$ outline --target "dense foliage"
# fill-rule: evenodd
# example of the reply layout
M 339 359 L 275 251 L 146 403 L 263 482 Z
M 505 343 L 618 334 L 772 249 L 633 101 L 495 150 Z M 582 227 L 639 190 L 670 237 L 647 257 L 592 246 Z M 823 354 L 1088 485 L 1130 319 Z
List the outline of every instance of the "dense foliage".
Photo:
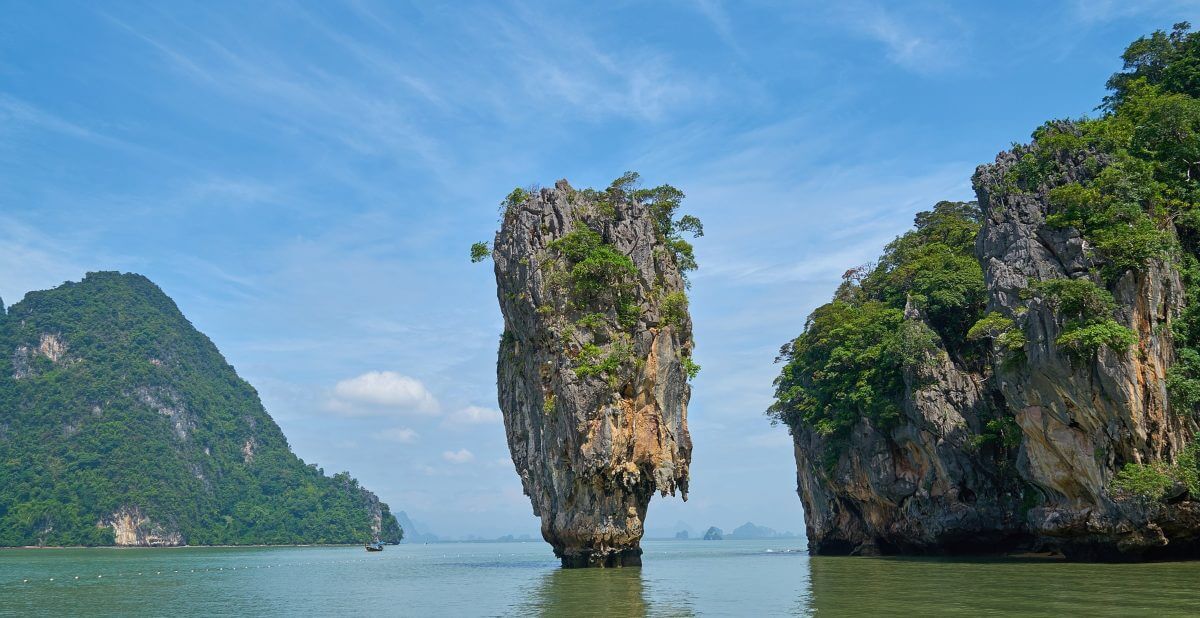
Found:
M 1058 315 L 1063 326 L 1056 345 L 1075 360 L 1091 359 L 1102 347 L 1122 354 L 1137 342 L 1134 332 L 1119 322 L 1111 291 L 1128 272 L 1161 262 L 1171 263 L 1184 275 L 1186 308 L 1172 324 L 1178 361 L 1169 371 L 1167 386 L 1176 413 L 1200 413 L 1200 211 L 1200 35 L 1181 22 L 1169 33 L 1159 31 L 1132 43 L 1124 54 L 1125 69 L 1111 78 L 1100 118 L 1048 122 L 1034 132 L 1031 144 L 1013 146 L 1017 159 L 1001 183 L 1000 192 L 1042 194 L 1048 197 L 1046 228 L 1078 230 L 1098 268 L 1089 277 L 1030 282 L 1024 298 L 1047 303 Z M 938 339 L 956 363 L 978 363 L 987 340 L 1006 362 L 1022 362 L 1027 341 L 1019 315 L 984 314 L 985 283 L 972 249 L 982 218 L 972 205 L 943 203 L 918 217 L 916 228 L 890 244 L 876 266 L 850 270 L 832 302 L 813 311 L 802 335 L 782 348 L 780 360 L 784 362 L 769 415 L 794 427 L 802 425 L 828 436 L 843 436 L 860 418 L 886 425 L 898 416 L 904 393 L 904 370 Z M 936 339 L 914 327 L 902 312 L 908 302 L 920 311 Z M 993 419 L 989 428 L 1002 443 L 1012 437 L 1010 419 Z M 1130 468 L 1142 484 L 1154 481 L 1155 470 Z
M 1137 463 L 1127 463 L 1118 473 L 1111 483 L 1112 488 L 1118 496 L 1128 496 L 1150 501 L 1161 500 L 1170 496 L 1171 492 L 1177 488 L 1187 492 L 1192 499 L 1200 499 L 1200 435 L 1196 435 L 1180 454 L 1174 464 L 1163 462 Z
M 90 273 L 81 283 L 68 283 L 54 290 L 30 293 L 0 318 L 0 546 L 41 545 L 111 545 L 113 531 L 97 524 L 122 509 L 136 508 L 162 529 L 179 532 L 188 544 L 356 543 L 372 539 L 372 496 L 345 473 L 330 477 L 292 454 L 282 432 L 263 408 L 254 389 L 238 377 L 209 339 L 194 329 L 170 299 L 145 277 L 112 273 Z M 398 541 L 403 532 L 383 504 L 382 540 Z
M 792 427 L 802 424 L 828 436 L 841 437 L 862 417 L 882 427 L 898 419 L 905 389 L 903 369 L 920 361 L 941 340 L 950 354 L 969 361 L 977 358 L 981 344 L 967 338 L 967 332 L 983 315 L 985 296 L 982 270 L 973 256 L 974 238 L 980 226 L 980 214 L 975 203 L 939 202 L 932 211 L 917 214 L 914 229 L 891 242 L 876 265 L 848 271 L 833 301 L 812 312 L 802 335 L 781 348 L 780 360 L 785 363 L 775 383 L 777 397 L 768 414 Z M 923 321 L 906 319 L 904 308 L 910 305 L 926 317 Z
M 643 190 L 639 185 L 640 177 L 636 172 L 626 172 L 603 190 L 585 189 L 571 192 L 568 199 L 583 208 L 583 215 L 568 232 L 548 243 L 547 252 L 537 260 L 548 288 L 556 293 L 536 310 L 553 319 L 573 319 L 571 332 L 589 331 L 603 343 L 585 343 L 575 359 L 575 373 L 581 377 L 602 376 L 614 382 L 621 370 L 636 362 L 632 353 L 631 336 L 642 318 L 641 297 L 647 295 L 660 301 L 661 325 L 680 327 L 688 318 L 688 298 L 684 291 L 665 292 L 661 279 L 650 273 L 640 273 L 633 260 L 605 237 L 608 221 L 617 215 L 617 205 L 629 206 L 651 217 L 662 254 L 668 253 L 687 285 L 687 273 L 698 268 L 692 245 L 683 235 L 703 236 L 703 224 L 693 215 L 678 215 L 685 194 L 669 184 Z M 516 188 L 500 204 L 504 216 L 534 197 L 536 188 L 527 189 Z M 491 255 L 487 243 L 477 242 L 471 246 L 471 262 L 479 262 Z M 689 378 L 694 378 L 701 368 L 689 356 L 680 359 Z M 641 289 L 642 283 L 649 283 L 653 289 Z
M 1102 346 L 1119 353 L 1125 351 L 1136 342 L 1136 336 L 1131 329 L 1116 322 L 1112 317 L 1117 310 L 1112 294 L 1089 279 L 1054 279 L 1034 282 L 1024 291 L 1027 298 L 1039 298 L 1050 305 L 1064 320 L 1062 331 L 1055 342 L 1077 361 L 1092 357 Z
M 1138 270 L 1155 261 L 1172 262 L 1184 275 L 1186 306 L 1182 316 L 1173 323 L 1178 362 L 1169 370 L 1168 389 L 1174 411 L 1184 413 L 1200 412 L 1200 276 L 1200 132 L 1200 33 L 1191 32 L 1188 23 L 1180 23 L 1169 33 L 1160 31 L 1131 43 L 1124 54 L 1125 68 L 1107 82 L 1112 93 L 1105 99 L 1102 118 L 1049 123 L 1037 131 L 1025 159 L 1040 161 L 1041 174 L 1030 174 L 1029 182 L 1053 180 L 1061 162 L 1081 158 L 1088 163 L 1089 177 L 1059 185 L 1049 193 L 1053 210 L 1046 225 L 1079 229 L 1101 262 L 1102 280 L 1112 284 L 1130 270 Z M 1059 344 L 1069 348 L 1127 347 L 1134 342 L 1133 334 L 1111 320 L 1109 311 L 1078 313 L 1065 330 Z
M 470 258 L 472 263 L 478 263 L 490 257 L 491 250 L 487 242 L 480 241 L 472 244 L 470 248 Z

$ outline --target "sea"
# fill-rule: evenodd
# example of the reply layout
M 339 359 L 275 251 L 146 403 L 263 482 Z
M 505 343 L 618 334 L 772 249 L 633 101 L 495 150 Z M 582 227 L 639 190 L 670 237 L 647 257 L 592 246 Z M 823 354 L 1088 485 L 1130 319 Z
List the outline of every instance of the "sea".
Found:
M 706 541 L 644 541 L 643 568 L 562 570 L 546 544 L 540 542 L 404 544 L 371 554 L 360 547 L 0 549 L 0 616 L 791 616 L 1200 616 L 1200 563 L 1087 564 L 1040 558 L 929 559 L 925 558 L 810 557 L 802 539 Z

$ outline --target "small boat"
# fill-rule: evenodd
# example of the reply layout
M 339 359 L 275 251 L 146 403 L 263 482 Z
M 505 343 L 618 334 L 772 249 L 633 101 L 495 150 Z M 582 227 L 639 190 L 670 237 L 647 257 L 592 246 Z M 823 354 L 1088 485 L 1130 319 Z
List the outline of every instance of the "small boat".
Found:
M 382 542 L 374 542 L 376 543 L 369 544 L 365 546 L 366 551 L 371 552 L 378 552 L 383 551 L 384 548 Z

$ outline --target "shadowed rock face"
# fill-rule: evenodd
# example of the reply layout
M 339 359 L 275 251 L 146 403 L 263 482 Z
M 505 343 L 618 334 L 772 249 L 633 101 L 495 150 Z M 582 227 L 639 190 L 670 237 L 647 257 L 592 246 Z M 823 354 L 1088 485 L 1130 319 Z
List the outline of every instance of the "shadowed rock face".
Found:
M 685 282 L 646 208 L 635 202 L 606 203 L 596 194 L 577 191 L 561 180 L 553 189 L 542 189 L 508 207 L 493 250 L 499 301 L 506 324 L 498 355 L 498 394 L 512 457 L 545 538 L 566 567 L 640 565 L 640 543 L 648 504 L 653 493 L 686 495 L 691 446 L 685 418 L 690 389 L 684 363 L 692 351 L 691 323 L 685 305 L 664 307 L 667 297 L 681 298 Z M 609 288 L 582 294 L 572 277 L 586 269 L 554 242 L 582 226 L 598 234 L 603 243 L 630 259 L 636 272 L 622 274 L 620 299 Z
M 1064 327 L 1064 318 L 1044 302 L 1021 292 L 1035 279 L 1089 278 L 1103 286 L 1085 240 L 1075 230 L 1046 227 L 1050 189 L 1085 177 L 1085 159 L 1061 161 L 1063 172 L 1033 191 L 1007 191 L 1004 178 L 1025 152 L 1022 146 L 979 168 L 973 180 L 985 220 L 976 242 L 976 256 L 983 268 L 990 310 L 1013 320 L 1027 334 L 1021 362 L 1006 362 L 997 349 L 983 367 L 968 368 L 949 358 L 941 346 L 909 371 L 902 420 L 884 431 L 861 419 L 838 457 L 829 461 L 827 440 L 809 427 L 793 427 L 799 494 L 803 502 L 811 551 L 822 554 L 939 553 L 1053 549 L 1079 559 L 1123 560 L 1200 556 L 1200 504 L 1181 497 L 1161 503 L 1119 499 L 1108 490 L 1119 469 L 1127 462 L 1173 461 L 1197 427 L 1190 415 L 1169 410 L 1165 384 L 1167 368 L 1175 361 L 1171 325 L 1183 308 L 1183 286 L 1175 267 L 1161 262 L 1126 273 L 1108 287 L 1117 303 L 1116 321 L 1132 330 L 1138 341 L 1126 352 L 1102 348 L 1089 358 L 1073 361 L 1055 342 Z M 1019 434 L 1010 446 L 971 444 L 988 419 L 1014 418 Z M 906 319 L 924 319 L 910 307 Z
M 993 165 L 979 167 L 974 182 L 987 216 L 976 247 L 989 291 L 989 307 L 1008 316 L 1021 317 L 1029 340 L 1022 367 L 999 366 L 993 386 L 1015 417 L 1023 436 L 1016 470 L 1038 495 L 1024 522 L 1043 541 L 1083 558 L 1126 558 L 1195 555 L 1200 537 L 1200 506 L 1190 502 L 1151 505 L 1113 499 L 1107 486 L 1125 462 L 1173 461 L 1197 430 L 1191 414 L 1169 411 L 1165 374 L 1176 357 L 1171 325 L 1184 306 L 1182 277 L 1172 264 L 1157 261 L 1123 275 L 1108 287 L 1117 303 L 1117 322 L 1131 329 L 1138 340 L 1130 350 L 1117 352 L 1102 347 L 1088 362 L 1071 362 L 1055 342 L 1065 325 L 1052 308 L 1036 297 L 1022 301 L 1021 291 L 1031 279 L 1088 278 L 1103 285 L 1085 239 L 1072 229 L 1055 229 L 1043 225 L 1049 209 L 1048 190 L 1086 177 L 1088 167 L 1082 154 L 1063 164 L 1064 174 L 1034 193 L 1004 193 L 1003 176 L 1020 159 L 1021 151 L 1002 153 Z

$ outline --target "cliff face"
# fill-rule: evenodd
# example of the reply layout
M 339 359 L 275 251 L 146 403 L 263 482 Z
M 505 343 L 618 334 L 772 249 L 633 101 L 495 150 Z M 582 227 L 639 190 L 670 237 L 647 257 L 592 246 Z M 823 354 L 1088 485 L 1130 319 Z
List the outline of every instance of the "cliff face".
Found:
M 1107 262 L 1076 228 L 1049 221 L 1062 207 L 1057 187 L 1088 182 L 1112 162 L 1099 152 L 1058 152 L 1048 174 L 1021 188 L 1013 183 L 1038 147 L 1038 143 L 1000 154 L 994 164 L 979 167 L 973 180 L 983 217 L 975 243 L 975 257 L 983 270 L 987 315 L 1017 337 L 1006 340 L 995 331 L 979 357 L 948 352 L 943 336 L 904 363 L 900 418 L 884 425 L 862 417 L 837 441 L 808 423 L 791 422 L 798 468 L 798 491 L 804 505 L 811 551 L 834 554 L 991 552 L 1022 549 L 1059 551 L 1079 559 L 1134 559 L 1196 555 L 1200 548 L 1200 506 L 1177 481 L 1160 500 L 1137 499 L 1113 488 L 1113 482 L 1126 464 L 1173 465 L 1198 429 L 1189 409 L 1173 410 L 1167 392 L 1168 370 L 1176 360 L 1172 326 L 1184 309 L 1184 286 L 1175 264 L 1165 257 L 1105 278 Z M 1072 289 L 1112 295 L 1112 325 L 1095 307 L 1071 315 L 1068 301 L 1044 291 L 1067 280 Z M 1109 342 L 1080 352 L 1064 334 L 1103 322 L 1110 332 L 1130 332 L 1128 345 Z M 904 324 L 928 324 L 927 317 L 909 303 Z M 1074 135 L 1077 129 L 1065 124 L 1056 130 Z
M 686 499 L 691 443 L 687 428 L 688 368 L 693 344 L 682 275 L 646 205 L 623 194 L 577 191 L 561 180 L 552 188 L 512 197 L 494 244 L 495 273 L 505 326 L 498 357 L 498 393 L 512 458 L 546 539 L 566 567 L 640 565 L 640 542 L 649 500 L 656 491 L 664 495 L 680 491 Z
M 152 547 L 175 546 L 184 545 L 184 539 L 178 530 L 170 530 L 152 521 L 142 513 L 138 507 L 125 507 L 115 512 L 110 516 L 99 520 L 98 527 L 111 529 L 113 533 L 113 544 L 119 546 L 133 546 Z
M 132 274 L 90 273 L 83 281 L 29 294 L 0 317 L 0 462 L 10 462 L 0 478 L 0 546 L 45 545 L 124 545 L 357 543 L 375 539 L 398 540 L 402 532 L 385 504 L 344 473 L 331 477 L 293 455 L 282 432 L 263 407 L 254 389 L 237 375 L 210 340 L 193 327 L 169 298 L 146 278 Z
M 1017 472 L 1039 495 L 1025 522 L 1033 533 L 1079 557 L 1133 557 L 1163 553 L 1186 556 L 1200 536 L 1200 506 L 1191 500 L 1159 505 L 1115 499 L 1109 486 L 1123 463 L 1174 462 L 1197 431 L 1197 425 L 1187 409 L 1171 410 L 1166 389 L 1168 368 L 1176 361 L 1172 327 L 1184 306 L 1184 287 L 1175 264 L 1158 258 L 1107 283 L 1099 274 L 1104 265 L 1077 230 L 1051 227 L 1045 223 L 1053 210 L 1051 194 L 1054 188 L 1087 180 L 1098 172 L 1086 160 L 1106 162 L 1099 152 L 1066 157 L 1058 163 L 1060 172 L 1032 191 L 1009 191 L 1004 185 L 1025 150 L 1002 153 L 993 165 L 979 167 L 974 182 L 986 215 L 976 248 L 987 281 L 989 308 L 1019 321 L 1028 337 L 1022 366 L 999 364 L 993 384 L 1022 430 Z M 1053 304 L 1026 290 L 1032 280 L 1083 279 L 1108 288 L 1115 301 L 1117 323 L 1133 331 L 1134 344 L 1120 351 L 1101 346 L 1089 359 L 1074 358 L 1058 344 L 1068 324 Z
M 1003 447 L 990 446 L 982 452 L 969 446 L 988 420 L 995 417 L 993 394 L 982 376 L 959 367 L 940 344 L 925 353 L 904 375 L 905 391 L 901 419 L 890 428 L 878 428 L 866 419 L 858 420 L 844 444 L 836 445 L 820 432 L 804 426 L 793 427 L 799 494 L 803 503 L 810 550 L 819 554 L 852 554 L 969 552 L 1019 543 L 1024 535 L 1017 507 L 1021 498 L 1019 483 L 1005 474 L 1011 464 Z M 909 308 L 906 320 L 921 321 L 920 315 Z

